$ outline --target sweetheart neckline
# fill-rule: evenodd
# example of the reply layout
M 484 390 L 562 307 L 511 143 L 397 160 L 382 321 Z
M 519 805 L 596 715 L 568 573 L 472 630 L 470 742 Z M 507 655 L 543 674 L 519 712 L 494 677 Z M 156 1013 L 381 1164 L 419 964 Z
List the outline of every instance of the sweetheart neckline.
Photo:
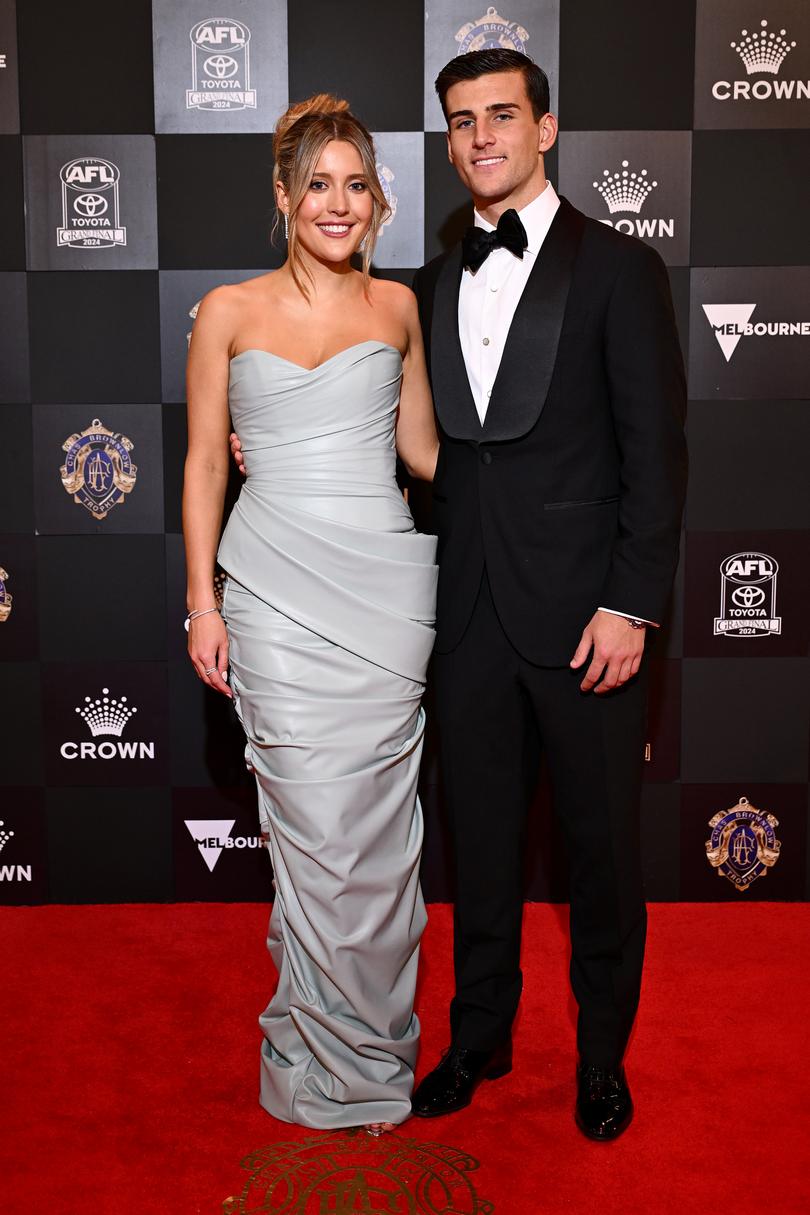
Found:
M 326 366 L 342 355 L 366 345 L 373 345 L 393 351 L 402 359 L 401 352 L 392 344 L 372 339 L 367 339 L 342 349 L 312 368 L 308 368 L 273 352 L 258 348 L 248 348 L 229 358 L 229 364 L 249 353 L 258 353 L 275 359 L 308 374 L 312 373 Z

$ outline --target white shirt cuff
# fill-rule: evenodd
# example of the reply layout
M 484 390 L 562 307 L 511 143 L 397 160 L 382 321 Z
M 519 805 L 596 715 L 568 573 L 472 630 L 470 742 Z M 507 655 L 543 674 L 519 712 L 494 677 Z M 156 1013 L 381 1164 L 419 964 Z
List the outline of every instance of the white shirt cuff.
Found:
M 660 627 L 658 623 L 642 617 L 635 616 L 630 613 L 622 612 L 600 606 L 597 610 L 626 618 L 638 619 L 644 621 L 644 623 L 656 628 Z

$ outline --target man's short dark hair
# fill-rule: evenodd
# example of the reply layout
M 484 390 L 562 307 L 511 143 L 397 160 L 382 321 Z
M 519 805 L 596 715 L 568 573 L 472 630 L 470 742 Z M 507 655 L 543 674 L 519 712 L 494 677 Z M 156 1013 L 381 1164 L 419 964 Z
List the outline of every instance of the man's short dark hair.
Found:
M 527 56 L 515 50 L 498 48 L 488 50 L 472 51 L 454 58 L 440 72 L 435 82 L 435 86 L 446 120 L 447 116 L 446 100 L 447 92 L 454 84 L 488 74 L 519 71 L 523 74 L 526 92 L 532 107 L 533 117 L 538 120 L 549 111 L 550 103 L 549 83 L 545 72 Z

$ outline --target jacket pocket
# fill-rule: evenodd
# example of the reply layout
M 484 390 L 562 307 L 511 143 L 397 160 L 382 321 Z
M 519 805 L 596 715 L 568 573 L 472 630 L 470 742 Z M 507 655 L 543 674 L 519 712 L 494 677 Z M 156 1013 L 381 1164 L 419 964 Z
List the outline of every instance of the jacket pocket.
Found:
M 618 495 L 600 498 L 589 500 L 575 500 L 559 502 L 545 503 L 544 510 L 560 510 L 578 507 L 596 506 L 614 503 L 618 501 Z

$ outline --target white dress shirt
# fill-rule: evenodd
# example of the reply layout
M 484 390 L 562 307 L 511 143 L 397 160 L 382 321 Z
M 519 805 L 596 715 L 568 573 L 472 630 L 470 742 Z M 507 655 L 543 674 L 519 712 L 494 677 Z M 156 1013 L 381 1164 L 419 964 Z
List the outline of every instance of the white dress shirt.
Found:
M 552 184 L 548 181 L 543 192 L 518 213 L 527 235 L 528 246 L 520 260 L 506 248 L 495 248 L 476 273 L 464 268 L 459 292 L 458 321 L 462 352 L 474 400 L 482 425 L 485 419 L 490 396 L 514 313 L 560 203 Z M 493 232 L 495 227 L 475 211 L 474 226 Z
M 458 325 L 461 347 L 472 395 L 482 426 L 485 420 L 490 397 L 516 308 L 560 204 L 560 200 L 551 183 L 547 182 L 543 192 L 517 213 L 526 231 L 527 245 L 521 260 L 505 248 L 495 248 L 476 272 L 464 269 L 460 285 L 458 305 Z M 496 227 L 475 211 L 474 225 L 492 232 Z M 601 611 L 626 617 L 632 614 L 600 606 Z

